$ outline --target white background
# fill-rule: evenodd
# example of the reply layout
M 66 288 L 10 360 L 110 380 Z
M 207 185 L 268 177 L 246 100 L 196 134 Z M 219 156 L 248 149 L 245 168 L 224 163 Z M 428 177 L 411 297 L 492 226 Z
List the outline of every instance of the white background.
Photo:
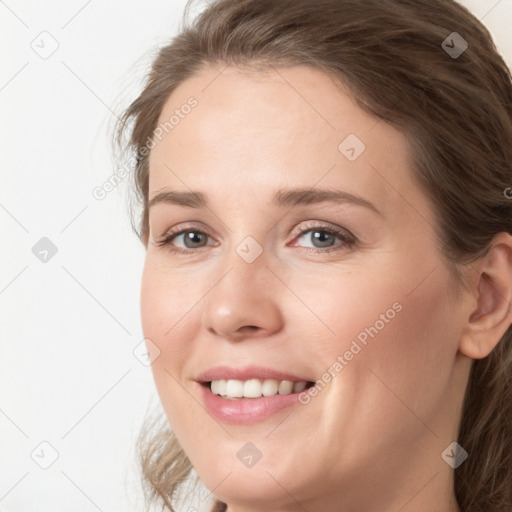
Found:
M 0 512 L 128 511 L 144 510 L 134 452 L 135 440 L 145 413 L 160 407 L 150 372 L 132 353 L 143 338 L 140 321 L 139 296 L 144 249 L 130 228 L 127 189 L 130 177 L 102 200 L 94 199 L 91 190 L 107 181 L 115 169 L 109 144 L 113 120 L 136 96 L 152 56 L 178 29 L 185 0 L 120 1 L 76 0 L 67 2 L 0 0 L 0 41 L 3 59 L 0 69 L 1 153 L 0 223 L 3 249 L 0 270 L 0 324 L 2 328 L 0 367 Z M 467 0 L 462 2 L 484 21 L 510 66 L 512 62 L 512 0 Z M 49 238 L 59 251 L 45 264 L 35 257 L 31 249 L 43 236 Z M 43 53 L 53 46 L 59 46 L 49 58 L 41 58 L 34 48 Z M 50 463 L 54 449 L 59 456 L 47 470 L 38 466 Z

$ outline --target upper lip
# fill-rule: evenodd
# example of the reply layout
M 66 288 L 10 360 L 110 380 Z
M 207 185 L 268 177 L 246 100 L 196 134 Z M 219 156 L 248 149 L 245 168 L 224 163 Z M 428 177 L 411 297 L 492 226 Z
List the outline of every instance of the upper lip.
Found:
M 196 378 L 197 381 L 202 383 L 214 380 L 230 379 L 246 381 L 253 378 L 258 379 L 274 379 L 278 381 L 286 380 L 296 382 L 308 382 L 311 380 L 306 377 L 299 376 L 279 370 L 260 366 L 247 366 L 242 368 L 238 368 L 227 366 L 215 366 L 199 374 Z

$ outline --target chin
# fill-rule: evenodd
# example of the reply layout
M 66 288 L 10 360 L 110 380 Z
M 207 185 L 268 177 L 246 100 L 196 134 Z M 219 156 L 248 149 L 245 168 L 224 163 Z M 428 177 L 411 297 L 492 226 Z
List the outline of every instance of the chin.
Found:
M 253 508 L 266 510 L 265 503 L 271 503 L 274 508 L 290 500 L 290 495 L 296 496 L 296 489 L 286 487 L 287 492 L 276 481 L 281 481 L 277 477 L 275 481 L 266 471 L 255 474 L 249 471 L 234 471 L 219 485 L 220 479 L 217 474 L 214 481 L 203 482 L 216 498 L 226 503 L 242 505 L 243 504 L 247 506 L 252 505 Z

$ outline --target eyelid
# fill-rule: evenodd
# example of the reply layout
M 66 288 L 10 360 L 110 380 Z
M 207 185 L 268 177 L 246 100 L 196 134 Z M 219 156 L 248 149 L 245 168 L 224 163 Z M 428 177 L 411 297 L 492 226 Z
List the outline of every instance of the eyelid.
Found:
M 187 231 L 195 231 L 203 234 L 211 238 L 212 238 L 211 230 L 202 227 L 195 224 L 190 224 L 186 223 L 184 224 L 180 224 L 165 231 L 164 234 L 156 238 L 153 244 L 159 246 L 166 245 L 166 241 L 172 238 L 174 238 L 182 234 Z M 189 251 L 194 251 L 194 249 L 190 249 Z
M 357 239 L 350 231 L 345 228 L 340 227 L 327 223 L 323 224 L 321 223 L 325 221 L 306 221 L 306 225 L 301 224 L 294 229 L 291 236 L 295 238 L 302 235 L 306 232 L 314 230 L 330 232 L 337 235 L 344 240 L 347 239 L 353 240 L 355 242 Z

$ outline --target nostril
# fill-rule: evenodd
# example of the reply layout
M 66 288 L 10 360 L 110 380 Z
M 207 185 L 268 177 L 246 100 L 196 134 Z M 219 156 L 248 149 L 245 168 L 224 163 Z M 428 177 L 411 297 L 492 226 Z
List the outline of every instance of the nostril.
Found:
M 250 325 L 246 326 L 244 326 L 244 329 L 251 330 L 255 330 L 260 329 L 256 326 Z

